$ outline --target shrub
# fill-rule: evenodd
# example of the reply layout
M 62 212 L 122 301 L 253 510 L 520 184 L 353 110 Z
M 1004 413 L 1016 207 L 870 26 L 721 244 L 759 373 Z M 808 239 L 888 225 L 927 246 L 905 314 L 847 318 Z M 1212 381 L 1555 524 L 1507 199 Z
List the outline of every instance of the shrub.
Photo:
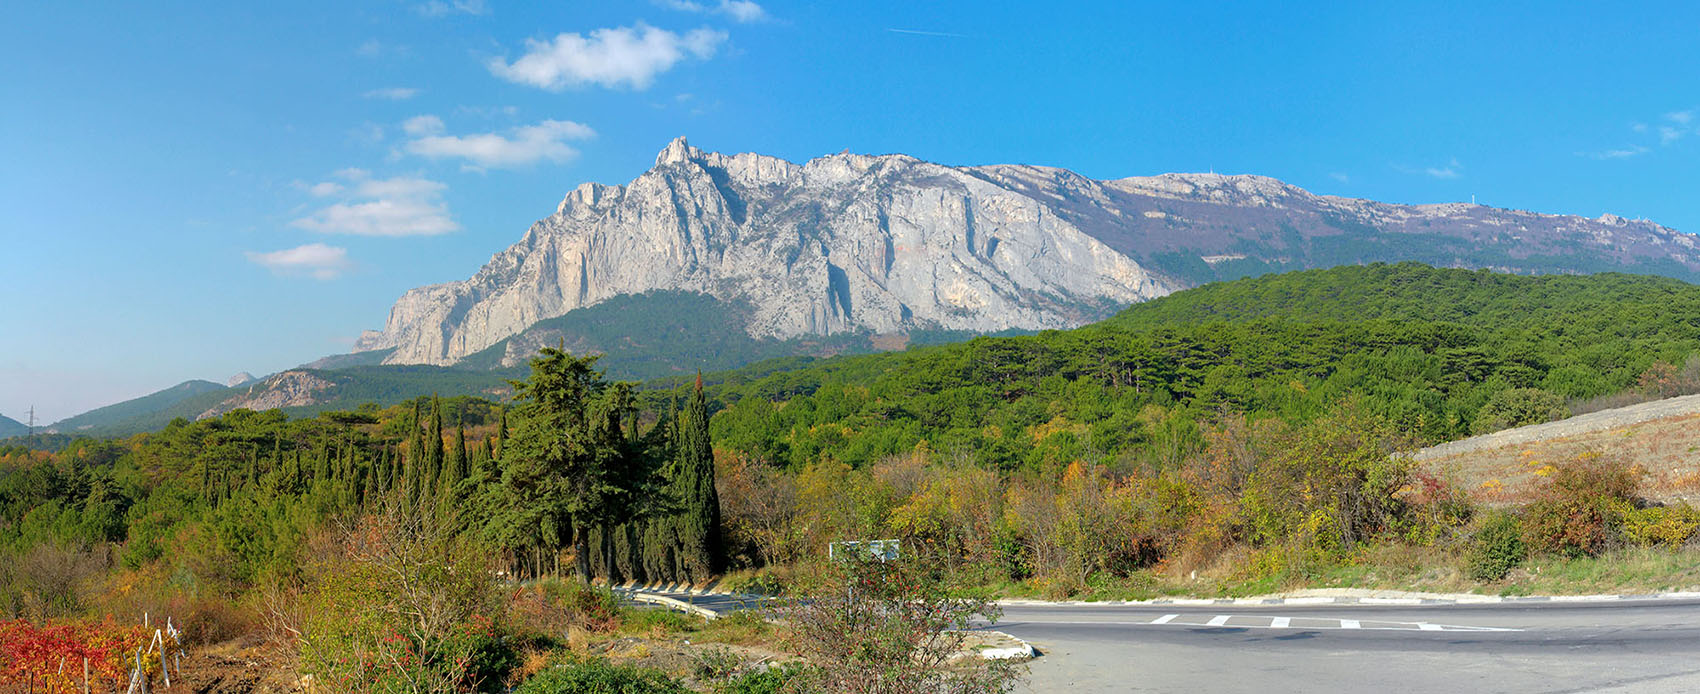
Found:
M 770 667 L 764 670 L 744 673 L 717 685 L 711 690 L 716 694 L 795 694 L 807 675 L 806 667 L 799 664 L 791 664 Z
M 1467 574 L 1474 580 L 1486 582 L 1496 582 L 1505 578 L 1511 570 L 1523 562 L 1527 556 L 1527 549 L 1523 540 L 1523 530 L 1517 517 L 1508 513 L 1501 512 L 1489 515 L 1478 530 L 1469 551 L 1466 568 Z
M 1514 427 L 1553 421 L 1571 416 L 1562 396 L 1537 388 L 1514 388 L 1495 392 L 1478 412 L 1472 426 L 1472 433 L 1483 434 Z
M 1596 452 L 1587 452 L 1556 466 L 1536 501 L 1529 506 L 1524 521 L 1524 539 L 1531 550 L 1574 556 L 1595 555 L 1608 548 L 1619 530 L 1623 513 L 1632 508 L 1642 472 L 1616 458 L 1603 456 Z
M 344 533 L 307 569 L 297 632 L 302 667 L 327 689 L 340 692 L 445 692 L 500 691 L 500 677 L 516 660 L 491 616 L 499 613 L 488 554 L 445 531 L 423 515 L 389 513 L 361 519 L 356 527 Z
M 727 576 L 722 581 L 721 585 L 727 592 L 773 596 L 784 595 L 789 582 L 770 569 L 750 572 L 742 572 Z
M 878 692 L 887 694 L 988 693 L 1009 691 L 1020 674 L 1004 660 L 976 667 L 952 668 L 952 658 L 964 649 L 967 628 L 977 617 L 996 622 L 998 608 L 986 600 L 948 596 L 937 574 L 913 559 L 884 562 L 853 553 L 825 568 L 820 585 L 811 588 L 809 601 L 797 601 L 784 608 L 788 626 L 787 643 L 813 665 L 794 685 L 800 691 L 825 693 Z
M 524 633 L 561 641 L 572 628 L 594 633 L 606 633 L 620 626 L 621 605 L 617 596 L 609 589 L 588 584 L 576 579 L 543 579 L 528 585 L 514 589 L 509 598 L 510 614 L 516 629 Z
M 1692 540 L 1700 529 L 1700 511 L 1686 505 L 1627 510 L 1621 519 L 1624 538 L 1630 543 L 1638 546 L 1649 547 L 1677 548 Z
M 675 680 L 658 671 L 612 664 L 602 659 L 579 659 L 567 658 L 540 672 L 515 689 L 513 694 L 689 694 L 689 690 Z

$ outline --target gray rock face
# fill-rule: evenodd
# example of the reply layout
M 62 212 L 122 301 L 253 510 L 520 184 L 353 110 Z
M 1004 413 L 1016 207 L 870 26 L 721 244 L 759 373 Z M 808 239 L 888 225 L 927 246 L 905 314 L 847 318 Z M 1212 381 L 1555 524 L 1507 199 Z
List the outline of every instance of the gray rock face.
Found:
M 197 420 L 220 416 L 235 409 L 243 408 L 260 411 L 285 407 L 308 406 L 316 403 L 315 397 L 317 393 L 333 387 L 333 383 L 307 372 L 291 370 L 279 373 L 268 377 L 262 381 L 254 381 L 254 385 L 246 391 L 228 398 L 197 416 Z
M 753 309 L 746 328 L 753 336 L 782 338 L 856 331 L 885 333 L 927 328 L 980 331 L 1074 327 L 1124 306 L 1209 280 L 1269 271 L 1383 260 L 1419 260 L 1442 266 L 1487 267 L 1524 272 L 1578 272 L 1618 268 L 1680 275 L 1700 271 L 1693 237 L 1647 222 L 1545 215 L 1460 204 L 1407 206 L 1322 196 L 1264 177 L 1180 174 L 1099 182 L 1062 169 L 1028 166 L 947 167 L 900 155 L 830 155 L 800 165 L 758 154 L 724 155 L 695 149 L 680 137 L 660 152 L 653 168 L 622 187 L 585 183 L 567 195 L 556 210 L 467 280 L 412 289 L 395 304 L 383 331 L 363 334 L 356 351 L 395 348 L 385 363 L 449 364 L 545 319 L 622 294 L 673 288 L 746 301 Z
M 659 154 L 655 167 L 625 186 L 581 185 L 565 198 L 555 214 L 536 223 L 519 243 L 496 256 L 470 280 L 414 289 L 398 300 L 382 333 L 364 335 L 356 349 L 396 348 L 387 363 L 449 364 L 535 323 L 617 295 L 656 289 L 680 289 L 745 300 L 754 308 L 746 329 L 753 335 L 783 338 L 861 330 L 892 332 L 918 327 L 984 331 L 1070 327 L 1102 314 L 1104 309 L 1166 294 L 1176 287 L 1053 213 L 1042 201 L 992 183 L 968 170 L 939 166 L 903 156 L 833 155 L 799 165 L 756 154 L 726 156 L 690 148 L 681 137 Z

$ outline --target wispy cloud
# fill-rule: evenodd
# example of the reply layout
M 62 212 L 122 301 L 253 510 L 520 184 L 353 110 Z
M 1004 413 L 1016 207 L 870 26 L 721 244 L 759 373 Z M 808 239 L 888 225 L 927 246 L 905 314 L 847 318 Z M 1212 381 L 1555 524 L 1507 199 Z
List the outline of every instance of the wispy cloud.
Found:
M 369 58 L 398 57 L 409 55 L 410 49 L 404 45 L 386 43 L 374 38 L 364 41 L 356 48 L 355 53 L 360 56 Z
M 1626 147 L 1595 152 L 1579 152 L 1578 156 L 1601 160 L 1625 159 L 1635 157 L 1650 152 L 1648 147 L 1636 145 Z
M 446 2 L 439 0 L 432 0 L 414 6 L 414 10 L 423 16 L 436 18 L 456 14 L 481 15 L 488 13 L 489 9 L 484 0 L 453 0 Z
M 1412 167 L 1394 164 L 1395 169 L 1403 173 L 1428 176 L 1432 178 L 1446 180 L 1460 178 L 1463 167 L 1457 158 L 1452 158 L 1445 166 Z
M 446 134 L 444 124 L 437 116 L 425 115 L 410 119 L 403 124 L 403 130 L 413 138 L 404 145 L 408 153 L 431 158 L 458 158 L 466 161 L 464 168 L 479 171 L 491 168 L 509 168 L 527 166 L 543 161 L 564 162 L 576 157 L 579 152 L 565 142 L 591 138 L 596 134 L 589 126 L 571 121 L 545 120 L 533 125 L 514 128 L 504 133 L 480 133 L 457 136 Z
M 291 222 L 291 226 L 320 233 L 394 237 L 444 234 L 459 230 L 460 226 L 451 217 L 441 195 L 447 186 L 438 182 L 416 177 L 372 178 L 369 172 L 359 169 L 343 169 L 335 175 L 347 182 L 347 186 L 333 182 L 311 186 L 313 191 L 324 190 L 327 196 L 338 195 L 344 199 Z
M 590 32 L 589 37 L 574 33 L 563 33 L 548 41 L 527 40 L 525 54 L 510 64 L 503 58 L 494 58 L 487 62 L 488 70 L 501 79 L 554 91 L 588 85 L 598 85 L 611 88 L 623 86 L 641 90 L 650 86 L 657 75 L 667 71 L 688 58 L 710 59 L 728 36 L 725 32 L 704 27 L 680 34 L 639 23 L 632 27 L 604 28 Z
M 693 0 L 656 0 L 658 5 L 676 10 L 699 13 L 712 12 L 725 15 L 740 23 L 747 23 L 761 21 L 769 18 L 764 8 L 757 3 L 749 0 L 722 0 L 716 4 L 707 4 Z
M 1667 125 L 1662 125 L 1658 127 L 1659 141 L 1661 145 L 1669 145 L 1681 139 L 1688 132 L 1684 129 Z
M 959 38 L 967 38 L 964 34 L 950 32 L 897 28 L 887 28 L 886 31 L 892 33 L 925 36 Z
M 364 98 L 373 99 L 395 100 L 397 101 L 410 99 L 419 94 L 421 90 L 416 88 L 402 87 L 388 87 L 368 91 L 363 94 Z
M 249 261 L 267 268 L 277 275 L 305 275 L 321 280 L 334 279 L 352 267 L 346 249 L 319 243 L 311 243 L 293 248 L 267 252 L 251 251 L 244 253 Z
M 1327 174 L 1333 179 L 1341 183 L 1350 183 L 1350 177 L 1348 174 L 1341 172 L 1332 172 Z
M 1688 126 L 1694 121 L 1695 111 L 1691 110 L 1678 111 L 1665 114 L 1666 119 L 1682 126 Z

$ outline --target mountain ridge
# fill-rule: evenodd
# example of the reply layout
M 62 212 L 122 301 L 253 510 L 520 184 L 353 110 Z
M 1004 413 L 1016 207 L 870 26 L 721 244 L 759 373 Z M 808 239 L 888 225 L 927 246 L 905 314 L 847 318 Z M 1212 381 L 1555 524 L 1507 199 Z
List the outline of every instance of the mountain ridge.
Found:
M 452 364 L 548 319 L 619 296 L 654 291 L 691 291 L 750 306 L 745 329 L 752 337 L 784 339 L 858 332 L 896 333 L 933 328 L 983 333 L 1075 327 L 1109 315 L 1127 305 L 1207 282 L 1284 270 L 1412 259 L 1441 267 L 1482 267 L 1523 274 L 1626 270 L 1700 279 L 1700 253 L 1692 236 L 1646 221 L 1543 214 L 1460 203 L 1404 205 L 1318 194 L 1265 176 L 1179 173 L 1098 181 L 1062 168 L 1024 165 L 945 166 L 902 155 L 834 154 L 799 164 L 756 153 L 728 155 L 700 150 L 678 137 L 657 155 L 654 167 L 624 185 L 580 184 L 515 244 L 491 258 L 471 279 L 411 289 L 396 302 L 382 331 L 366 331 L 355 351 L 388 350 L 384 364 Z

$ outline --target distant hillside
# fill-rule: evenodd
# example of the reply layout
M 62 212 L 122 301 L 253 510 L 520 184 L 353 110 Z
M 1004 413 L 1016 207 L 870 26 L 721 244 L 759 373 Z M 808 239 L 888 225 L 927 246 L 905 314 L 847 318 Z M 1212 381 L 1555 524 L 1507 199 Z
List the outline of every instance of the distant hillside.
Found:
M 1616 274 L 1530 277 L 1402 264 L 1358 266 L 1266 276 L 1187 290 L 1134 307 L 1097 325 L 1024 337 L 975 339 L 966 343 L 886 354 L 821 359 L 792 370 L 750 369 L 708 376 L 712 397 L 725 409 L 713 419 L 717 440 L 729 449 L 780 465 L 806 466 L 828 451 L 834 460 L 860 466 L 924 446 L 1004 469 L 1025 467 L 1052 472 L 1070 460 L 1158 466 L 1175 464 L 1203 441 L 1200 426 L 1229 413 L 1304 423 L 1351 402 L 1429 444 L 1462 438 L 1481 428 L 1489 401 L 1514 389 L 1541 389 L 1560 400 L 1590 398 L 1633 388 L 1656 363 L 1682 364 L 1700 348 L 1700 287 L 1674 280 Z
M 732 369 L 754 362 L 788 356 L 824 356 L 875 351 L 873 335 L 851 334 L 783 340 L 751 337 L 743 328 L 749 313 L 748 306 L 699 293 L 679 291 L 656 291 L 633 295 L 623 295 L 540 322 L 458 362 L 456 367 L 472 369 L 522 368 L 541 347 L 562 344 L 574 354 L 597 353 L 606 355 L 599 363 L 613 378 L 645 380 L 689 373 Z M 909 337 L 903 336 L 894 347 L 908 343 Z M 962 333 L 957 339 L 971 337 L 972 333 Z
M 369 365 L 338 369 L 298 369 L 282 372 L 237 388 L 229 388 L 205 381 L 190 381 L 150 395 L 87 412 L 54 424 L 50 429 L 63 433 L 96 436 L 123 436 L 162 429 L 177 417 L 192 421 L 241 408 L 261 410 L 277 408 L 292 416 L 304 416 L 327 410 L 350 409 L 367 402 L 391 404 L 422 395 L 439 394 L 443 396 L 472 395 L 495 398 L 509 393 L 508 377 L 518 375 L 518 370 L 470 370 L 423 366 L 381 366 Z
M 1693 308 L 1700 287 L 1669 277 L 1618 274 L 1524 276 L 1485 271 L 1441 270 L 1417 263 L 1377 264 L 1292 272 L 1206 285 L 1128 308 L 1100 324 L 1129 330 L 1204 321 L 1243 322 L 1271 318 L 1312 321 L 1410 320 L 1439 321 L 1473 325 L 1497 325 L 1510 322 L 1566 322 L 1551 328 L 1577 330 L 1577 321 L 1597 329 L 1613 330 L 1619 313 L 1636 322 L 1654 320 L 1660 311 Z
M 0 439 L 16 436 L 23 436 L 29 433 L 28 427 L 24 424 L 0 414 Z
M 100 435 L 126 434 L 160 427 L 182 413 L 193 409 L 193 403 L 207 401 L 207 395 L 228 390 L 225 386 L 205 380 L 191 380 L 148 395 L 89 411 L 54 423 L 50 428 L 61 433 Z
M 512 392 L 506 378 L 516 373 L 471 370 L 417 365 L 366 366 L 329 370 L 296 369 L 275 374 L 244 388 L 231 390 L 209 404 L 204 409 L 186 417 L 191 420 L 218 415 L 240 408 L 259 410 L 279 409 L 292 416 L 308 415 L 327 410 L 348 409 L 370 402 L 388 405 L 423 395 L 437 394 L 446 397 L 469 395 L 498 399 Z

